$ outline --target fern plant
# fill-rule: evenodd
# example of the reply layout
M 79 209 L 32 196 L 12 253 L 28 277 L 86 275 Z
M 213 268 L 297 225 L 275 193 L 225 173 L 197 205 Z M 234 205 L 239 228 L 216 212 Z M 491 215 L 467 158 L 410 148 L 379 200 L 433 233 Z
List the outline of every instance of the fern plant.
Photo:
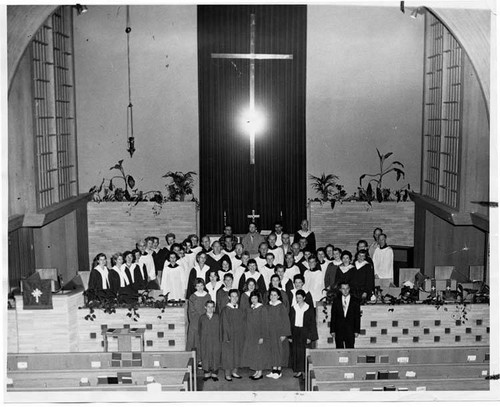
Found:
M 338 176 L 332 174 L 328 174 L 322 173 L 319 177 L 309 174 L 309 177 L 312 181 L 311 185 L 313 189 L 319 196 L 315 201 L 326 202 L 330 202 L 332 209 L 333 209 L 337 201 L 342 201 L 347 194 L 342 185 L 338 184 L 337 181 L 339 180 Z
M 166 186 L 168 193 L 168 199 L 172 201 L 184 201 L 186 196 L 193 194 L 193 189 L 195 181 L 194 176 L 196 172 L 191 171 L 184 173 L 179 171 L 175 172 L 169 171 L 162 177 L 167 178 L 171 178 L 171 182 L 168 184 Z

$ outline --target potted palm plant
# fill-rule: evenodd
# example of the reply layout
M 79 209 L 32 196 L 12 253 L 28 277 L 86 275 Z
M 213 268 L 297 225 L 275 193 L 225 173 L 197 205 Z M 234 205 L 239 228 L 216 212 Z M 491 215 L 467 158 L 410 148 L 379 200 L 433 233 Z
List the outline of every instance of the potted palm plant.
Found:
M 314 201 L 322 203 L 326 202 L 330 202 L 332 210 L 335 206 L 335 203 L 338 201 L 342 202 L 346 195 L 346 191 L 343 189 L 343 185 L 338 184 L 337 181 L 339 180 L 338 176 L 332 174 L 328 174 L 322 173 L 319 177 L 309 174 L 309 177 L 312 181 L 311 185 L 313 189 L 320 197 L 313 200 Z
M 179 201 L 184 202 L 187 195 L 193 195 L 194 179 L 194 175 L 196 175 L 196 172 L 190 171 L 185 173 L 180 171 L 175 172 L 169 171 L 162 178 L 170 178 L 171 182 L 168 184 L 166 186 L 168 193 L 168 200 L 173 201 Z

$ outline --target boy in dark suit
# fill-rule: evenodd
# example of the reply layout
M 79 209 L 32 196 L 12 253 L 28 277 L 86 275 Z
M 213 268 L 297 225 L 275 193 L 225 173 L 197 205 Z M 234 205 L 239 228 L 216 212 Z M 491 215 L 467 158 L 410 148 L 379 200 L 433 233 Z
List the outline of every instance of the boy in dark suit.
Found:
M 342 295 L 335 298 L 334 302 L 332 304 L 330 330 L 332 337 L 335 338 L 336 348 L 354 348 L 354 343 L 360 332 L 360 324 L 361 314 L 359 301 L 354 297 L 350 295 L 350 287 L 348 283 L 341 283 L 340 290 Z

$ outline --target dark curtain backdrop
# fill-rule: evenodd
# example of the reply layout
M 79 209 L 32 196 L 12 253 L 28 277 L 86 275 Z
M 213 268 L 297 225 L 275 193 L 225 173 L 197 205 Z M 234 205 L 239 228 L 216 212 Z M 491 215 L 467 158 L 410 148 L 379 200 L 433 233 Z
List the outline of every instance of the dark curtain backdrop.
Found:
M 224 225 L 224 212 L 235 233 L 243 233 L 247 231 L 249 220 L 247 216 L 253 209 L 261 216 L 256 222 L 260 229 L 270 229 L 281 214 L 287 231 L 295 231 L 306 212 L 305 114 L 306 56 L 306 6 L 275 6 L 244 5 L 222 6 L 198 6 L 199 119 L 200 137 L 200 213 L 201 233 L 221 233 Z M 265 113 L 265 128 L 256 135 L 255 150 L 255 165 L 250 165 L 250 146 L 248 132 L 243 126 L 242 113 L 249 105 L 249 60 L 237 59 L 211 59 L 211 53 L 250 53 L 250 13 L 256 14 L 256 32 L 255 53 L 293 54 L 293 60 L 255 60 L 255 108 Z

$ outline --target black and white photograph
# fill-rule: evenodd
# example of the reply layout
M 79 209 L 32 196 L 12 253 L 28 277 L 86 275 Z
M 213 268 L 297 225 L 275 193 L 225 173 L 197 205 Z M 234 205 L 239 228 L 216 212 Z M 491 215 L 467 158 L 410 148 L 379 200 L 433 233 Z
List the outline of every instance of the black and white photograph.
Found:
M 0 67 L 2 239 L 2 401 L 7 404 L 59 403 L 372 402 L 491 402 L 500 400 L 500 342 L 498 177 L 497 4 L 492 0 L 412 0 L 285 2 L 163 2 L 149 4 L 93 1 L 81 3 L 8 2 L 0 4 Z

